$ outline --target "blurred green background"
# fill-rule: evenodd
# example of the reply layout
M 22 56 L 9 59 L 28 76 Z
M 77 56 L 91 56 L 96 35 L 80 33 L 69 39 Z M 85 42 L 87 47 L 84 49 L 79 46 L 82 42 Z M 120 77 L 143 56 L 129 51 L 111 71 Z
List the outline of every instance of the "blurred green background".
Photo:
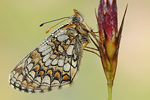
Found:
M 79 10 L 83 14 L 86 23 L 96 31 L 97 29 L 97 25 L 95 15 L 95 8 L 98 9 L 99 0 L 1 0 L 0 3 L 0 71 L 0 96 L 1 100 L 60 100 L 107 100 L 107 88 L 106 81 L 103 70 L 100 60 L 96 55 L 89 53 L 85 51 L 83 57 L 81 66 L 78 74 L 72 85 L 66 88 L 59 90 L 55 90 L 50 92 L 33 94 L 23 93 L 11 88 L 8 83 L 8 76 L 10 72 L 20 60 L 36 47 L 47 37 L 48 37 L 53 30 L 56 30 L 59 25 L 53 29 L 50 33 L 46 34 L 44 33 L 48 28 L 57 23 L 58 22 L 51 23 L 39 28 L 39 25 L 43 22 L 63 17 L 72 15 L 74 8 Z M 121 20 L 127 3 L 129 4 L 124 26 L 120 49 L 119 56 L 118 66 L 113 89 L 113 100 L 150 100 L 150 36 L 150 5 L 150 0 L 118 0 L 118 24 L 120 25 Z

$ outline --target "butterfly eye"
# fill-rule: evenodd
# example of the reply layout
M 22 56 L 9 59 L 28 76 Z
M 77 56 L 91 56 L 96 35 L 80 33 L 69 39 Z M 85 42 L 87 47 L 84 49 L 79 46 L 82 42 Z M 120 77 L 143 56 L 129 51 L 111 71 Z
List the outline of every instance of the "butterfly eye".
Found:
M 80 21 L 82 20 L 78 17 L 75 17 L 74 16 L 73 21 Z

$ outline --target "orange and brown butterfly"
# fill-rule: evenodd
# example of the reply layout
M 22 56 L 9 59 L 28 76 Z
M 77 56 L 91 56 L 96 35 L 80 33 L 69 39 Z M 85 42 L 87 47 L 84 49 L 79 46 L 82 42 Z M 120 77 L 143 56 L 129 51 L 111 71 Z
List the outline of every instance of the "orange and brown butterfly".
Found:
M 51 91 L 54 88 L 59 88 L 63 86 L 71 83 L 79 69 L 83 49 L 89 42 L 89 30 L 87 29 L 85 24 L 83 24 L 83 18 L 78 11 L 74 9 L 74 15 L 70 17 L 71 19 L 72 20 L 65 25 L 61 27 L 54 32 L 46 39 L 36 48 L 20 61 L 16 66 L 11 72 L 9 78 L 9 82 L 12 87 L 21 91 L 34 93 L 37 92 Z

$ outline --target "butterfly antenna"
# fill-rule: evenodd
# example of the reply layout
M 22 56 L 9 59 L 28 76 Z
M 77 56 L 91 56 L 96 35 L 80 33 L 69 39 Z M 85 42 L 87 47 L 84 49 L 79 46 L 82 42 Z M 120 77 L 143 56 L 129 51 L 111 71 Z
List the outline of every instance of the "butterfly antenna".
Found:
M 70 19 L 72 17 L 64 17 L 62 18 L 57 19 L 50 21 L 45 22 L 41 24 L 40 23 L 40 27 L 47 23 L 53 22 L 56 21 L 63 19 L 67 19 L 65 18 Z
M 67 20 L 66 18 L 65 20 L 63 20 L 60 22 L 49 28 L 46 32 L 47 33 L 54 27 L 63 22 Z

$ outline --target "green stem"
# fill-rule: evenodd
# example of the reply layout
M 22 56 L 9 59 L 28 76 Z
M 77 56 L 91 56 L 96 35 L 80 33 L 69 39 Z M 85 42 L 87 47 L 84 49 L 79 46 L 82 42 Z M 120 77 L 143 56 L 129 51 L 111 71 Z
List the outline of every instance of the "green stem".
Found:
M 112 84 L 108 84 L 108 100 L 112 100 Z

